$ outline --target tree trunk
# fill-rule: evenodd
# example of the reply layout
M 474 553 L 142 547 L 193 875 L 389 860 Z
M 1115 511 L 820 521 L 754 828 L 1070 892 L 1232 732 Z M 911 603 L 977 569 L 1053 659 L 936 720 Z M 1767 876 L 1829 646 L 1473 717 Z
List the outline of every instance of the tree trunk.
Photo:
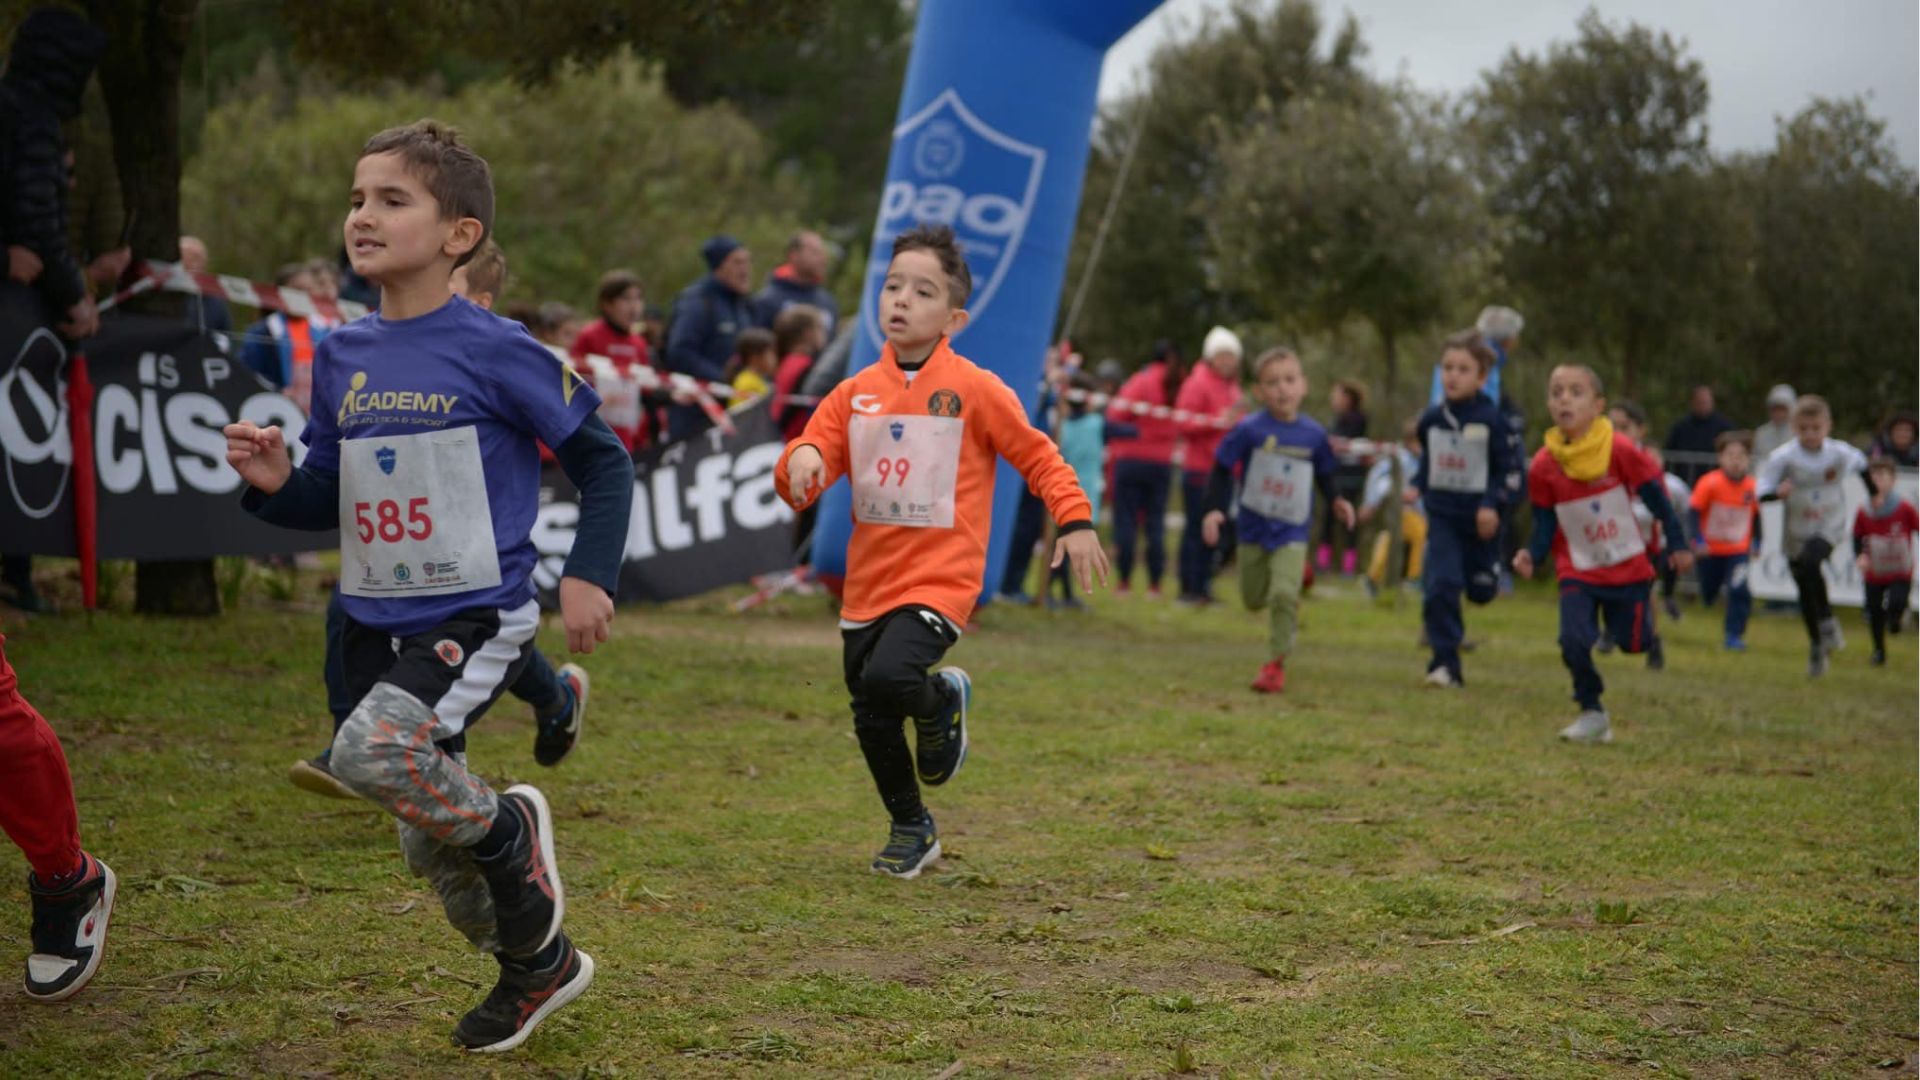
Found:
M 88 16 L 109 35 L 109 46 L 98 71 L 111 118 L 117 170 L 131 223 L 130 242 L 135 258 L 178 259 L 180 175 L 179 82 L 198 0 L 87 0 Z M 136 570 L 136 610 L 143 613 L 177 615 L 215 615 L 221 608 L 211 560 L 141 563 Z M 128 306 L 146 310 L 180 311 L 179 297 L 151 293 Z
M 212 560 L 150 561 L 136 564 L 135 586 L 136 590 L 135 611 L 141 614 L 184 616 L 211 616 L 220 614 L 220 599 Z

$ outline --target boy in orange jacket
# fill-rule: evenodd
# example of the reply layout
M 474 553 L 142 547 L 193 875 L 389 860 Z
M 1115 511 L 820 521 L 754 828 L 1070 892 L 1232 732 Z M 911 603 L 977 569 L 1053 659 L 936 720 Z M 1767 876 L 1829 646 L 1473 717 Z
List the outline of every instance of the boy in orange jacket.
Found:
M 950 780 L 966 759 L 971 680 L 956 666 L 928 672 L 958 640 L 982 589 L 997 454 L 1009 459 L 1060 524 L 1052 566 L 1070 557 L 1083 591 L 1107 580 L 1107 562 L 1093 525 L 1089 501 L 1053 443 L 1029 422 L 1021 402 L 999 378 L 953 351 L 948 339 L 967 325 L 971 276 L 953 231 L 945 226 L 919 226 L 896 238 L 877 313 L 887 340 L 879 361 L 835 387 L 775 467 L 777 490 L 798 511 L 844 474 L 852 483 L 854 526 L 849 545 L 842 611 L 844 666 L 858 740 L 892 822 L 889 841 L 871 865 L 876 873 L 912 879 L 941 853 L 934 822 L 921 800 L 918 782 L 935 787 Z M 915 723 L 915 751 L 910 754 L 903 731 L 908 717 Z

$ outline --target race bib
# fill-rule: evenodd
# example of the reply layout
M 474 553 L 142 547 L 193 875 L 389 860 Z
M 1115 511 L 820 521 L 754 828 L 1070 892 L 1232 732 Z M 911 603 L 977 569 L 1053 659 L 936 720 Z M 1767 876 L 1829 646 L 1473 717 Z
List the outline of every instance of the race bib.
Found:
M 476 428 L 470 426 L 402 436 L 349 439 L 340 442 L 341 591 L 360 597 L 431 596 L 460 593 L 498 586 L 502 580 Z
M 1310 520 L 1312 506 L 1313 470 L 1310 460 L 1263 448 L 1255 450 L 1247 466 L 1240 501 L 1242 506 L 1261 516 L 1290 525 L 1304 525 Z
M 1875 534 L 1865 537 L 1870 572 L 1874 577 L 1889 578 L 1907 577 L 1912 574 L 1914 563 L 1912 536 L 1906 534 L 1894 535 Z
M 1428 467 L 1428 485 L 1431 490 L 1473 493 L 1483 493 L 1487 490 L 1489 462 L 1489 430 L 1485 424 L 1468 424 L 1460 433 L 1437 427 L 1429 429 L 1427 441 Z
M 1803 489 L 1796 487 L 1787 499 L 1786 516 L 1786 531 L 1789 537 L 1799 540 L 1810 539 L 1820 536 L 1835 539 L 1846 504 L 1844 489 L 1841 484 L 1833 483 Z
M 1617 565 L 1643 553 L 1646 547 L 1637 527 L 1628 493 L 1624 486 L 1616 486 L 1600 494 L 1559 503 L 1556 508 L 1557 523 L 1565 539 L 1573 568 L 1582 571 Z
M 1709 543 L 1726 544 L 1740 544 L 1746 542 L 1750 534 L 1752 510 L 1749 506 L 1716 502 L 1710 504 L 1707 517 L 1704 523 L 1704 537 Z
M 964 432 L 962 418 L 907 415 L 854 415 L 849 418 L 849 443 L 855 518 L 862 523 L 911 527 L 949 528 L 953 526 L 956 484 Z

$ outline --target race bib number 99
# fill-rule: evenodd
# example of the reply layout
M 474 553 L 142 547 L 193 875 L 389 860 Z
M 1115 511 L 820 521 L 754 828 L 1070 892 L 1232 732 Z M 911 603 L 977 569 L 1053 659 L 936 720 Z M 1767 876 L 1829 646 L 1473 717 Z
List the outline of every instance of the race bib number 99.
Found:
M 1643 553 L 1645 549 L 1625 486 L 1616 486 L 1600 494 L 1562 502 L 1556 508 L 1557 523 L 1566 540 L 1569 556 L 1574 569 L 1582 571 L 1617 565 Z
M 956 485 L 964 428 L 961 418 L 905 415 L 853 416 L 849 420 L 851 478 L 855 519 L 863 523 L 912 527 L 949 528 L 953 526 Z
M 340 500 L 343 592 L 362 597 L 435 596 L 492 588 L 502 582 L 477 436 L 472 426 L 448 430 L 393 437 L 349 439 L 340 444 L 341 472 Z

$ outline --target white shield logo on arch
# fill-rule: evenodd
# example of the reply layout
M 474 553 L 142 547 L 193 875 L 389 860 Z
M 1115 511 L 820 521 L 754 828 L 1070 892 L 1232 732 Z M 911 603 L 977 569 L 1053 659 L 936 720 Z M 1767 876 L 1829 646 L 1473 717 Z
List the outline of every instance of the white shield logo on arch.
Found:
M 967 306 L 975 321 L 984 316 L 1015 260 L 1038 194 L 1046 160 L 1045 150 L 1013 138 L 989 126 L 967 107 L 956 90 L 950 87 L 896 127 L 894 153 L 897 164 L 884 191 L 869 264 L 861 322 L 875 347 L 885 344 L 878 314 L 879 292 L 891 255 L 891 243 L 900 232 L 919 224 L 946 224 L 953 228 L 964 247 L 975 287 Z

